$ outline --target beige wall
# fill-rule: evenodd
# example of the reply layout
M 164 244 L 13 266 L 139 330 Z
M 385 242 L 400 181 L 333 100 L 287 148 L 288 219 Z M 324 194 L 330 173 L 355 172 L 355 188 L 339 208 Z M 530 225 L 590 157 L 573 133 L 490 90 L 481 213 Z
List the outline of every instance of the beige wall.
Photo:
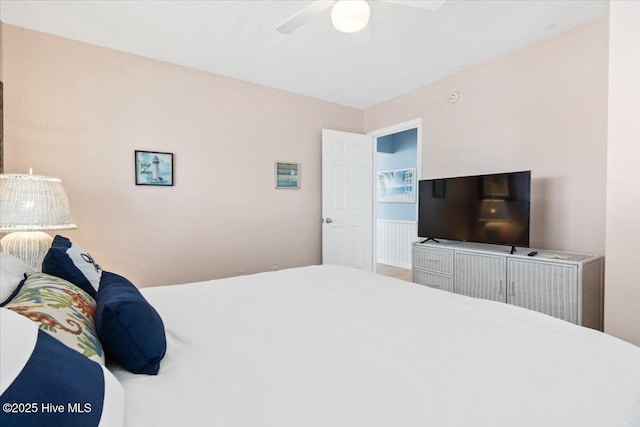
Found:
M 90 250 L 105 269 L 124 274 L 142 286 L 177 283 L 317 263 L 321 262 L 321 128 L 330 128 L 361 133 L 363 116 L 361 111 L 289 93 L 15 27 L 4 24 L 6 172 L 26 172 L 31 165 L 36 173 L 62 178 L 79 230 L 64 233 Z M 175 153 L 175 187 L 135 187 L 133 158 L 135 148 Z M 301 162 L 301 190 L 274 190 L 274 164 L 275 160 Z
M 610 333 L 640 345 L 640 293 L 635 265 L 639 257 L 635 235 L 640 235 L 640 206 L 635 175 L 640 159 L 638 116 L 640 109 L 639 4 L 612 1 L 609 21 L 605 18 L 467 70 L 364 111 L 352 109 L 243 82 L 43 34 L 0 23 L 0 77 L 5 81 L 5 148 L 7 172 L 24 172 L 32 165 L 37 173 L 61 177 L 69 194 L 78 230 L 65 233 L 92 251 L 103 267 L 129 276 L 140 285 L 176 283 L 320 262 L 320 128 L 359 132 L 374 130 L 418 117 L 423 118 L 423 178 L 522 169 L 533 169 L 532 246 L 605 253 L 605 229 L 607 262 L 604 328 Z M 136 148 L 170 151 L 176 155 L 176 187 L 150 188 L 133 186 L 133 152 Z M 273 190 L 273 160 L 302 162 L 302 190 L 295 191 Z M 447 103 L 447 95 L 454 89 L 462 94 L 458 104 Z
M 4 124 L 3 117 L 3 102 L 0 102 L 0 173 L 4 172 L 3 171 L 3 166 L 4 162 L 3 157 L 3 122 Z M 2 32 L 3 24 L 0 20 L 0 82 L 3 81 L 3 45 Z
M 365 130 L 370 131 L 419 117 L 423 120 L 422 178 L 428 178 L 532 169 L 531 245 L 535 247 L 604 253 L 605 217 L 607 113 L 608 19 L 603 18 L 454 75 L 369 109 L 365 111 Z M 451 91 L 460 91 L 461 98 L 457 104 L 448 103 L 447 97 Z
M 2 81 L 3 75 L 3 43 L 2 32 L 3 24 L 1 20 L 0 22 L 0 81 Z
M 608 148 L 606 247 L 607 258 L 605 300 L 605 331 L 611 334 L 640 345 L 640 284 L 638 264 L 640 259 L 640 194 L 638 182 L 638 173 L 640 162 L 640 24 L 640 2 L 612 1 L 610 5 L 609 119 Z
M 354 131 L 369 131 L 419 117 L 423 118 L 423 178 L 525 169 L 533 170 L 532 246 L 604 253 L 605 219 L 607 110 L 608 20 L 604 18 L 488 62 L 363 111 L 359 111 L 284 92 L 10 26 L 4 25 L 5 107 L 7 172 L 24 171 L 31 165 L 37 172 L 63 178 L 80 229 L 66 233 L 87 246 L 106 267 L 129 275 L 143 285 L 173 283 L 320 262 L 320 128 Z M 133 183 L 133 149 L 151 149 L 176 153 L 176 188 L 134 187 Z M 273 190 L 273 160 L 302 161 L 302 190 L 296 191 Z M 458 104 L 449 104 L 446 98 L 453 89 L 462 93 Z

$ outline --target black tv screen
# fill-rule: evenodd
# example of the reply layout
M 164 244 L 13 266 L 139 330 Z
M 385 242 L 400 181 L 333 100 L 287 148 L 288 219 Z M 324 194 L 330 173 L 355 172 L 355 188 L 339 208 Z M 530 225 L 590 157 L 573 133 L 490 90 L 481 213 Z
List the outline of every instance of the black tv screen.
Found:
M 530 203 L 531 175 L 530 171 L 436 179 L 420 180 L 419 185 L 418 234 L 422 238 L 441 239 L 529 247 Z

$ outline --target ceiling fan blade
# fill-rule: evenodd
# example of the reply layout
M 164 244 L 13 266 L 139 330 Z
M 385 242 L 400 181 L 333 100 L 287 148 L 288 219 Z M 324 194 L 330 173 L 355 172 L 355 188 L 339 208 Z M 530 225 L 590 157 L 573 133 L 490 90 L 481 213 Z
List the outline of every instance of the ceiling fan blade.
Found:
M 276 26 L 277 31 L 283 34 L 289 34 L 317 15 L 330 8 L 335 4 L 336 0 L 318 0 L 283 22 L 277 27 Z
M 444 4 L 446 0 L 380 0 L 378 1 L 389 3 L 412 7 L 425 9 L 427 10 L 436 11 Z

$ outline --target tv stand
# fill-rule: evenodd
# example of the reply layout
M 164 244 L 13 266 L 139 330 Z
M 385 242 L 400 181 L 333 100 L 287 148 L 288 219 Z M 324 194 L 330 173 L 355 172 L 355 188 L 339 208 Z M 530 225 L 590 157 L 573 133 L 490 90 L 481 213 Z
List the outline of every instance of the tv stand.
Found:
M 428 238 L 420 242 L 422 244 L 427 242 L 432 241 L 436 243 L 440 243 L 437 239 L 429 237 Z
M 535 257 L 527 256 L 527 251 L 509 253 L 511 248 L 505 245 L 491 245 L 443 240 L 439 243 L 413 243 L 413 282 L 463 295 L 497 301 L 537 311 L 580 325 L 602 330 L 603 324 L 602 300 L 603 286 L 603 257 L 593 254 L 572 253 L 537 249 L 529 249 L 538 253 Z

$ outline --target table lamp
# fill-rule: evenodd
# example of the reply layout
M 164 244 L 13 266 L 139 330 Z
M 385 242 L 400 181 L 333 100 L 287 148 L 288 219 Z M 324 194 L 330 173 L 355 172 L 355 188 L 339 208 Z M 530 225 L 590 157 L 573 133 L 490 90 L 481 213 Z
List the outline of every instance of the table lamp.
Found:
M 0 233 L 9 233 L 0 240 L 2 251 L 18 258 L 38 271 L 40 270 L 43 259 L 52 243 L 52 237 L 44 232 L 78 228 L 71 217 L 68 198 L 65 192 L 60 179 L 37 175 L 29 174 L 0 174 Z
M 498 199 L 484 199 L 481 203 L 480 212 L 478 217 L 478 221 L 485 221 L 489 222 L 498 221 L 510 221 L 511 217 L 507 205 L 504 200 Z
M 484 199 L 481 204 L 478 222 L 485 222 L 484 229 L 486 238 L 491 241 L 497 242 L 501 240 L 501 235 L 506 223 L 511 221 L 510 213 L 507 205 L 505 201 L 500 199 Z

